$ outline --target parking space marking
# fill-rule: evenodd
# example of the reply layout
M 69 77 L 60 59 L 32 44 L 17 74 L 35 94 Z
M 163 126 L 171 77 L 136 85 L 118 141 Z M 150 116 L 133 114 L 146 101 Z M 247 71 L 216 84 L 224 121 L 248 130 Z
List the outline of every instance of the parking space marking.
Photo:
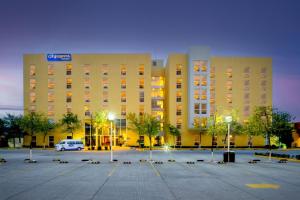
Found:
M 260 184 L 246 184 L 247 187 L 255 189 L 279 189 L 280 187 L 280 185 L 276 184 L 270 184 L 262 183 Z
M 108 177 L 112 176 L 116 169 L 118 165 L 116 163 L 110 172 L 109 171 Z
M 152 163 L 153 162 L 149 162 L 153 170 L 157 176 L 160 176 L 160 174 L 158 170 L 156 169 Z

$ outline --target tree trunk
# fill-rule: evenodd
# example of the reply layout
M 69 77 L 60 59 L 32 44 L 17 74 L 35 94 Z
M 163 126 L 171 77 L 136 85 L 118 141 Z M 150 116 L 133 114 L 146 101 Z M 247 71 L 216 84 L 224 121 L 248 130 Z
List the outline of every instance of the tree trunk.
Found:
M 32 141 L 33 133 L 31 133 L 30 136 L 30 146 L 29 155 L 29 159 L 32 160 Z
M 44 147 L 43 147 L 45 150 L 46 143 L 45 145 L 46 139 L 46 135 L 44 135 L 43 139 L 43 143 Z
M 269 148 L 269 161 L 271 161 L 272 151 L 271 143 L 270 138 L 270 134 L 268 134 L 267 137 Z
M 200 132 L 199 137 L 199 146 L 198 144 L 199 148 L 201 148 L 202 138 L 202 132 Z
M 150 157 L 149 157 L 151 161 L 152 159 L 152 138 L 153 137 L 149 136 L 150 143 L 149 147 L 150 151 Z
M 174 134 L 173 138 L 174 136 L 174 141 L 173 146 L 175 150 L 176 142 L 176 136 Z
M 14 148 L 16 148 L 15 135 L 13 137 L 13 142 Z

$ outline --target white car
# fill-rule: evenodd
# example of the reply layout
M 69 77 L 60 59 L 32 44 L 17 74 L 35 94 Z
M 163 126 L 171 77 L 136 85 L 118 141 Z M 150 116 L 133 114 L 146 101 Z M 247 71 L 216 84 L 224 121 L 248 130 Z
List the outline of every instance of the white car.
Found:
M 56 143 L 55 148 L 57 151 L 72 150 L 80 150 L 84 149 L 84 145 L 82 141 L 80 140 L 68 139 L 64 139 L 66 140 L 61 140 L 57 145 Z

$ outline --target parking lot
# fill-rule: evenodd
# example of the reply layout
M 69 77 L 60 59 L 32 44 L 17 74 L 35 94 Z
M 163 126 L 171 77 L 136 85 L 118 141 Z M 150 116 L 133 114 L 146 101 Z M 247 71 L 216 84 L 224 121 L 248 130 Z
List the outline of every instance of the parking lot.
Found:
M 222 151 L 215 151 L 214 162 L 211 161 L 211 155 L 209 151 L 200 150 L 160 151 L 153 151 L 153 160 L 164 162 L 158 165 L 153 162 L 140 162 L 141 159 L 148 159 L 148 151 L 114 151 L 114 157 L 118 162 L 109 163 L 110 156 L 109 152 L 57 152 L 50 150 L 33 150 L 33 157 L 38 163 L 24 163 L 24 159 L 28 157 L 28 150 L 24 149 L 16 150 L 8 150 L 0 149 L 0 155 L 9 162 L 0 164 L 0 199 L 70 199 L 74 200 L 89 199 L 165 199 L 213 199 L 217 200 L 242 199 L 268 199 L 277 200 L 298 199 L 300 184 L 300 163 L 293 162 L 279 163 L 275 159 L 270 162 L 266 158 L 254 157 L 252 151 L 236 151 L 236 163 L 220 164 L 216 162 L 222 160 Z M 89 164 L 81 159 L 91 159 L 95 161 L 100 161 L 100 164 Z M 247 163 L 252 159 L 260 159 L 261 161 L 255 164 Z M 53 159 L 60 159 L 69 163 L 54 162 Z M 123 163 L 129 160 L 132 164 Z M 167 162 L 171 159 L 176 162 Z M 205 162 L 196 162 L 201 159 Z

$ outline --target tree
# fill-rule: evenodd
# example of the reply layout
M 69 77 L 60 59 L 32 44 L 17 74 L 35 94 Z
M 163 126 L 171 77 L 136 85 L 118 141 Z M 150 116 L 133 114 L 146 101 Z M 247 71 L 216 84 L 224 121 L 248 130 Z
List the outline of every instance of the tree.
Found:
M 160 120 L 159 120 L 155 117 L 149 114 L 145 113 L 144 116 L 145 133 L 148 137 L 150 142 L 149 148 L 150 152 L 150 160 L 152 160 L 152 138 L 156 136 L 160 131 Z
M 62 119 L 61 120 L 60 124 L 64 127 L 64 131 L 68 133 L 71 133 L 72 135 L 72 139 L 73 137 L 74 131 L 80 128 L 81 127 L 81 123 L 77 115 L 72 113 L 66 113 L 68 114 L 64 114 Z
M 95 115 L 94 121 L 94 125 L 96 129 L 96 147 L 98 143 L 98 129 L 100 129 L 101 133 L 102 136 L 103 134 L 104 129 L 108 128 L 109 124 L 108 116 L 108 112 L 106 111 L 98 111 L 100 112 L 96 112 Z
M 23 133 L 19 124 L 19 120 L 20 121 L 22 117 L 21 115 L 17 116 L 10 114 L 5 114 L 7 115 L 3 118 L 4 122 L 5 128 L 8 134 L 8 137 L 13 139 L 14 149 L 16 144 L 15 139 L 17 137 L 19 138 L 19 142 L 21 142 L 21 137 L 23 137 Z
M 33 112 L 31 112 L 26 114 L 20 119 L 19 124 L 22 130 L 29 135 L 30 139 L 30 143 L 29 148 L 30 146 L 30 152 L 29 159 L 32 160 L 32 138 L 36 133 L 40 132 L 41 123 L 43 115 L 44 114 Z
M 205 118 L 200 118 L 200 120 L 195 121 L 194 124 L 194 128 L 198 131 L 199 135 L 199 142 L 198 146 L 201 147 L 202 139 L 202 134 L 206 133 L 207 131 L 207 119 Z
M 1 118 L 0 119 L 0 146 L 3 146 L 7 144 L 3 144 L 7 142 L 2 140 L 5 138 L 5 120 Z M 1 156 L 0 158 L 1 160 Z
M 181 134 L 178 128 L 170 124 L 167 124 L 167 131 L 169 134 L 173 136 L 174 140 L 174 147 L 175 149 L 176 137 L 181 135 Z
M 40 131 L 43 135 L 43 140 L 44 150 L 46 145 L 45 143 L 46 141 L 46 136 L 49 135 L 47 134 L 54 130 L 57 126 L 54 122 L 48 119 L 47 117 L 43 116 L 41 120 L 40 129 Z
M 130 127 L 129 127 L 130 129 L 135 131 L 139 136 L 145 135 L 146 132 L 145 121 L 144 115 L 140 115 L 138 116 L 134 113 L 129 113 L 127 116 L 127 118 L 129 122 Z M 139 138 L 139 141 L 138 139 L 139 147 L 141 147 L 141 142 Z

